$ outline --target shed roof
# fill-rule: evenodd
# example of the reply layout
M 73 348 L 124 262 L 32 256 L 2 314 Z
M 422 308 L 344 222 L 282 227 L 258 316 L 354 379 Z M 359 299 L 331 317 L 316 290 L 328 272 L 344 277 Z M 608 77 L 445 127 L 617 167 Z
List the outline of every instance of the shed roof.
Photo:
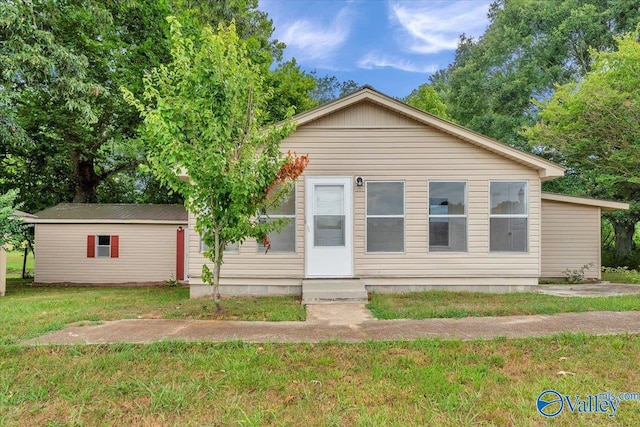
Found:
M 34 218 L 25 219 L 26 222 L 41 223 L 151 223 L 186 224 L 188 220 L 188 215 L 183 205 L 173 204 L 95 204 L 73 203 L 63 203 L 36 213 Z
M 585 197 L 573 196 L 547 192 L 542 192 L 541 196 L 542 200 L 546 200 L 581 205 L 598 207 L 605 211 L 622 210 L 629 210 L 629 204 L 627 203 L 598 199 L 589 198 Z

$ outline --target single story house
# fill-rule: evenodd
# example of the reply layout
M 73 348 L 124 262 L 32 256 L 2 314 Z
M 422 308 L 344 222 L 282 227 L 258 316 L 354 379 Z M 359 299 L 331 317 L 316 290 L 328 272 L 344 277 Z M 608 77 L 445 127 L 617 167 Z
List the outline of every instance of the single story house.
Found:
M 156 282 L 185 279 L 188 256 L 186 249 L 188 217 L 183 205 L 137 204 L 86 204 L 64 203 L 37 213 L 34 218 L 25 220 L 35 224 L 35 283 L 103 283 Z
M 267 253 L 255 240 L 227 248 L 221 274 L 221 294 L 287 294 L 321 298 L 323 290 L 334 295 L 352 290 L 358 295 L 374 292 L 400 292 L 439 289 L 503 292 L 532 290 L 541 276 L 564 276 L 563 271 L 593 263 L 586 276 L 600 278 L 600 210 L 628 208 L 628 204 L 542 193 L 541 183 L 564 175 L 563 167 L 417 109 L 366 86 L 351 94 L 296 116 L 297 130 L 282 142 L 282 150 L 308 154 L 310 163 L 287 201 L 269 217 L 289 217 L 291 221 L 278 235 L 271 235 L 272 248 Z M 197 233 L 189 234 L 188 265 L 191 297 L 210 295 L 212 289 L 201 281 L 203 245 Z M 195 218 L 190 214 L 188 227 L 193 229 Z

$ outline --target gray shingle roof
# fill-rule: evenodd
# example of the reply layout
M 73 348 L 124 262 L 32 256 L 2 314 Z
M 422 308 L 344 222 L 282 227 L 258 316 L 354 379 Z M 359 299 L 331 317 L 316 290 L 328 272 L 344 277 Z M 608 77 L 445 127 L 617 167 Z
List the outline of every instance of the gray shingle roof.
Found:
M 145 204 L 95 204 L 73 203 L 63 203 L 35 214 L 37 218 L 34 222 L 39 222 L 43 220 L 47 222 L 55 222 L 57 219 L 65 222 L 94 222 L 102 220 L 113 222 L 155 221 L 168 222 L 187 222 L 188 216 L 186 211 L 182 205 Z

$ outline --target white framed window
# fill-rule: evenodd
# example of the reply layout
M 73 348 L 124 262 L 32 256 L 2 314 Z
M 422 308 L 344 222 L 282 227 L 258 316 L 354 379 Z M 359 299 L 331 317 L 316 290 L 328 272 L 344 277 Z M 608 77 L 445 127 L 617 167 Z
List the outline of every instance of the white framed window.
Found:
M 366 252 L 404 252 L 405 248 L 405 183 L 401 181 L 367 181 L 366 186 Z
M 96 235 L 96 257 L 111 257 L 111 235 Z
M 467 183 L 462 181 L 431 181 L 429 185 L 429 252 L 467 252 Z
M 286 219 L 287 222 L 279 232 L 273 232 L 268 235 L 271 247 L 267 253 L 278 252 L 296 252 L 296 186 L 294 185 L 290 193 L 285 198 L 279 207 L 267 210 L 265 214 L 260 216 L 260 221 L 268 221 L 280 219 Z M 266 252 L 266 248 L 259 240 L 258 245 L 258 252 Z
M 237 253 L 239 250 L 239 245 L 236 241 L 236 243 L 227 243 L 224 249 L 225 254 L 226 253 Z M 200 237 L 200 253 L 202 253 L 209 250 L 209 248 L 207 244 L 203 241 L 201 235 Z
M 490 186 L 490 252 L 528 252 L 528 183 L 524 181 L 491 181 Z

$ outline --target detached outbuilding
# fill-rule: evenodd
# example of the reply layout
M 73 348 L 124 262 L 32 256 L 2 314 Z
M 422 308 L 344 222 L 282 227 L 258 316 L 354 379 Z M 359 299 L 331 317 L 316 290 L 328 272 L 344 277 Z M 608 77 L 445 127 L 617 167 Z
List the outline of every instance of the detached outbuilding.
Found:
M 618 202 L 544 192 L 542 196 L 541 261 L 541 275 L 545 278 L 565 278 L 567 270 L 572 271 L 584 268 L 584 278 L 597 280 L 601 279 L 601 215 L 603 211 L 624 210 L 629 208 L 628 204 Z
M 188 217 L 183 205 L 131 204 L 61 204 L 37 213 L 35 218 L 26 220 L 35 224 L 35 282 L 44 283 L 103 283 L 156 282 L 174 279 L 185 280 L 185 267 L 188 263 L 185 249 Z

